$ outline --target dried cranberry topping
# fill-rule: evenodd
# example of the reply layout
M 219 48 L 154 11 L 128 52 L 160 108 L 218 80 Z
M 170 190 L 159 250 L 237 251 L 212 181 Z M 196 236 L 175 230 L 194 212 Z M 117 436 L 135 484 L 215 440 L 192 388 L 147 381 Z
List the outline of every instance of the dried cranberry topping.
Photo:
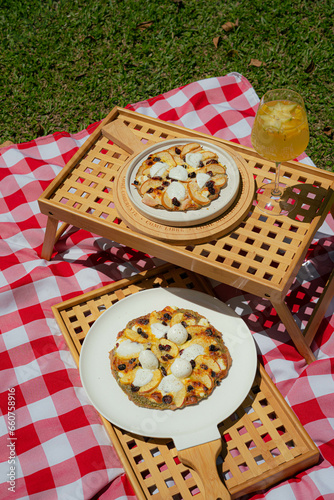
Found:
M 190 392 L 195 388 L 191 385 L 188 385 L 187 387 L 187 391 Z
M 179 155 L 181 154 L 181 150 L 179 148 L 175 147 L 175 153 Z
M 163 187 L 169 186 L 169 182 L 167 181 L 163 181 L 162 185 L 165 186 Z
M 157 162 L 161 160 L 161 158 L 159 157 L 154 157 L 153 160 Z
M 215 159 L 211 159 L 207 161 L 206 164 L 207 165 L 212 164 L 216 164 L 219 162 Z
M 136 180 L 134 180 L 133 184 L 136 185 L 138 185 L 140 183 Z
M 215 373 L 212 369 L 211 371 L 211 375 L 213 378 L 216 377 L 217 373 L 216 375 L 216 371 Z
M 161 367 L 161 371 L 163 375 L 163 376 L 167 376 L 167 372 L 165 368 L 162 366 Z
M 187 327 L 187 323 L 184 321 L 181 322 L 182 326 L 184 326 L 186 328 Z
M 126 366 L 125 364 L 122 364 L 118 365 L 118 370 L 122 371 L 123 370 L 127 367 Z
M 140 318 L 139 320 L 138 318 L 138 322 L 143 325 L 147 325 L 149 323 L 149 319 L 147 318 Z
M 166 354 L 165 356 L 168 360 L 173 359 L 173 356 L 169 354 Z
M 136 360 L 136 358 L 132 358 L 129 360 L 129 364 L 133 364 Z
M 172 401 L 172 396 L 168 395 L 164 395 L 166 396 L 163 396 L 162 401 L 166 404 L 170 404 Z
M 192 336 L 189 334 L 188 333 L 187 341 L 191 340 Z
M 204 165 L 203 161 L 200 161 L 199 163 L 199 167 L 203 167 Z
M 131 385 L 131 391 L 134 392 L 138 392 L 140 388 L 141 387 L 135 386 L 132 384 Z
M 205 333 L 209 336 L 213 336 L 213 332 L 211 328 L 207 328 L 205 331 Z
M 173 317 L 168 313 L 164 313 L 163 317 L 165 318 L 163 319 L 169 320 Z
M 208 370 L 208 366 L 205 364 L 201 364 L 200 367 L 204 370 Z
M 140 335 L 144 338 L 148 338 L 148 334 L 144 332 L 141 332 Z
M 214 352 L 218 351 L 219 349 L 220 348 L 214 345 L 212 343 L 209 347 L 209 351 Z
M 152 187 L 148 189 L 147 192 L 148 193 L 152 193 L 154 191 Z
M 175 196 L 172 200 L 172 204 L 177 207 L 179 207 L 181 205 L 179 201 Z
M 159 350 L 164 351 L 170 351 L 171 347 L 171 345 L 167 344 L 168 345 L 160 344 L 159 345 Z
M 191 359 L 193 360 L 190 360 L 190 363 L 193 369 L 196 365 L 196 364 L 195 360 Z
M 193 171 L 194 172 L 190 172 L 188 175 L 189 178 L 195 178 L 196 177 L 196 173 Z
M 141 334 L 142 333 L 143 333 L 142 327 L 141 329 L 140 326 L 137 330 L 137 333 Z

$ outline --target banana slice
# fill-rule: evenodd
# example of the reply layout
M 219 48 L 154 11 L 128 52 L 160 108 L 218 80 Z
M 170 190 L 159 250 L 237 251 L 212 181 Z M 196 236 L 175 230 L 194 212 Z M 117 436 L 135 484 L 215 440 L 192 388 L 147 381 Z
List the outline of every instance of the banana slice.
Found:
M 146 384 L 139 389 L 139 393 L 144 394 L 149 392 L 156 388 L 159 384 L 161 380 L 162 377 L 161 372 L 159 369 L 155 369 L 157 370 L 154 370 L 152 379 L 151 380 L 148 384 Z
M 179 352 L 179 349 L 176 344 L 172 342 L 167 339 L 161 338 L 159 342 L 152 345 L 152 351 L 156 356 L 161 363 L 168 362 L 168 361 L 177 357 Z
M 192 143 L 185 145 L 182 149 L 182 151 L 180 156 L 183 160 L 186 156 L 186 154 L 191 153 L 189 152 L 194 153 L 200 151 L 201 147 L 198 143 Z
M 209 193 L 208 189 L 199 188 L 197 181 L 196 180 L 196 179 L 188 183 L 188 189 L 190 197 L 198 204 L 203 206 L 209 204 L 211 200 L 209 198 Z

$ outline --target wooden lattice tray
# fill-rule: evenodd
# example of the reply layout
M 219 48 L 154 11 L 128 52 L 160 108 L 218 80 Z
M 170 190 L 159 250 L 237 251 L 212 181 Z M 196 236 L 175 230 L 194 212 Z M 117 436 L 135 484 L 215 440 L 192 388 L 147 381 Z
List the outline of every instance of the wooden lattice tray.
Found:
M 319 456 L 318 450 L 261 365 L 259 363 L 258 369 L 252 388 L 242 405 L 230 417 L 220 424 L 219 428 L 223 442 L 223 451 L 217 461 L 218 472 L 233 499 L 252 492 L 269 487 L 296 474 L 317 463 Z M 138 499 L 167 500 L 189 500 L 193 498 L 204 500 L 203 489 L 198 475 L 180 462 L 173 441 L 169 439 L 156 439 L 146 438 L 123 431 L 101 417 L 106 429 L 128 475 Z M 142 273 L 130 280 L 125 279 L 94 291 L 53 306 L 53 312 L 75 361 L 79 364 L 80 349 L 92 324 L 105 310 L 123 298 L 142 290 L 157 287 L 185 287 L 214 295 L 211 287 L 205 279 L 187 270 L 166 264 L 160 268 Z

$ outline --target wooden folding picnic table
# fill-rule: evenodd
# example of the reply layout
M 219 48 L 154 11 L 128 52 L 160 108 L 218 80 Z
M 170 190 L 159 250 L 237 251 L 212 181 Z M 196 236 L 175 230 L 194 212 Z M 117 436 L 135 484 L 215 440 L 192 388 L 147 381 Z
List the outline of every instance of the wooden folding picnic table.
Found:
M 48 217 L 42 255 L 48 261 L 52 255 L 56 241 L 69 224 L 87 230 L 106 238 L 131 247 L 210 278 L 269 300 L 274 307 L 298 350 L 308 363 L 312 362 L 315 358 L 310 346 L 320 322 L 333 295 L 333 272 L 304 331 L 298 327 L 285 301 L 286 296 L 301 266 L 315 234 L 333 205 L 334 197 L 334 174 L 294 161 L 283 163 L 281 167 L 281 179 L 290 189 L 295 209 L 287 216 L 273 216 L 262 213 L 257 207 L 256 186 L 274 178 L 275 164 L 263 159 L 252 149 L 214 137 L 139 114 L 116 106 L 108 115 L 39 198 L 40 211 Z M 210 141 L 226 149 L 234 157 L 240 172 L 241 186 L 237 199 L 227 212 L 214 221 L 190 228 L 173 228 L 150 221 L 135 211 L 128 198 L 124 186 L 125 171 L 133 155 L 141 149 L 165 140 L 182 137 Z M 59 229 L 59 221 L 64 223 Z

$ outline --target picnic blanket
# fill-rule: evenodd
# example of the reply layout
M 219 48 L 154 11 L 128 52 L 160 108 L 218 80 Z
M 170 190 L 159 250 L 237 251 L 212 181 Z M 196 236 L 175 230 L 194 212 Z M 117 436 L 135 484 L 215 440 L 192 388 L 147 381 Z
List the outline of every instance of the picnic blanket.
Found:
M 1 273 L 0 278 L 0 405 L 0 498 L 40 500 L 51 499 L 89 499 L 116 500 L 134 499 L 135 495 L 99 417 L 83 390 L 78 371 L 51 310 L 52 305 L 156 266 L 159 262 L 155 258 L 85 231 L 72 228 L 58 241 L 52 259 L 47 261 L 40 258 L 47 218 L 40 213 L 37 199 L 98 125 L 96 123 L 75 134 L 59 132 L 25 143 L 0 148 L 1 185 L 0 210 L 1 233 L 0 250 Z M 267 490 L 248 495 L 251 499 L 284 500 L 330 500 L 334 498 L 334 406 L 333 402 L 334 328 L 333 301 L 328 309 L 311 346 L 317 360 L 308 366 L 293 346 L 270 302 L 225 285 L 214 283 L 218 296 L 242 317 L 253 334 L 264 367 L 319 449 L 321 458 L 318 464 Z M 195 82 L 150 99 L 129 105 L 129 109 L 224 139 L 249 146 L 251 130 L 259 98 L 248 80 L 237 72 Z M 333 218 L 329 215 L 314 240 L 289 294 L 287 300 L 298 324 L 303 325 L 309 316 L 310 305 L 315 303 L 333 266 L 334 226 Z M 312 160 L 304 155 L 298 159 L 312 165 Z

